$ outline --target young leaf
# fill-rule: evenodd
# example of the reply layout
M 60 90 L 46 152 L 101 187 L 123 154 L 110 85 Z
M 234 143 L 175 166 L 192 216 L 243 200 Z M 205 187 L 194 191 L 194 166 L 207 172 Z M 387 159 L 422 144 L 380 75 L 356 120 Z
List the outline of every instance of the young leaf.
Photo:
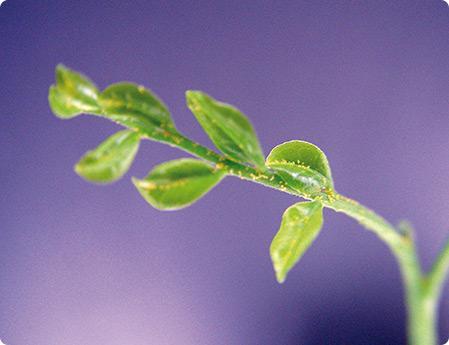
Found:
M 108 138 L 95 149 L 86 153 L 75 166 L 75 170 L 78 175 L 91 182 L 104 183 L 112 182 L 121 178 L 128 170 L 138 150 L 140 139 L 139 135 L 133 131 L 125 130 L 116 133 Z
M 260 167 L 264 166 L 264 157 L 255 132 L 250 122 L 239 110 L 232 106 L 218 101 L 203 92 L 197 91 L 186 91 L 187 105 L 215 145 L 230 158 L 239 162 L 248 162 Z
M 322 226 L 322 204 L 315 201 L 313 202 L 303 202 L 297 203 L 291 206 L 284 212 L 280 228 L 278 232 L 274 238 L 270 247 L 270 253 L 278 282 L 280 283 L 284 282 L 288 273 L 299 260 L 317 236 Z
M 61 64 L 56 67 L 56 84 L 51 86 L 49 92 L 49 102 L 52 110 L 59 118 L 68 119 L 74 117 L 82 113 L 99 113 L 100 111 L 98 103 L 98 91 L 95 85 L 86 77 L 67 68 Z
M 140 131 L 153 138 L 155 132 L 174 131 L 174 126 L 169 111 L 159 98 L 143 87 L 130 83 L 125 82 L 114 84 L 105 89 L 100 96 L 99 100 L 104 116 L 125 126 Z
M 145 179 L 141 180 L 133 178 L 133 181 L 143 198 L 154 207 L 161 210 L 174 210 L 183 208 L 189 206 L 200 198 L 218 183 L 225 175 L 222 171 L 217 171 L 205 162 L 193 159 L 178 159 L 161 164 L 154 168 Z
M 322 151 L 314 145 L 308 142 L 295 140 L 284 143 L 277 146 L 271 151 L 266 161 L 266 165 L 276 171 L 285 181 L 290 187 L 302 193 L 309 195 L 315 195 L 320 192 L 322 188 L 333 188 L 333 183 L 330 168 L 326 157 Z

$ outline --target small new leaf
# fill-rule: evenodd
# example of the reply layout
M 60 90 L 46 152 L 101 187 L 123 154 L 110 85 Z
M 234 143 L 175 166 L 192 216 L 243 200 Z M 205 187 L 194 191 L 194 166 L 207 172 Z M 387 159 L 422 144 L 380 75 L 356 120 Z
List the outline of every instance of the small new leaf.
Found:
M 125 130 L 116 133 L 108 138 L 93 150 L 86 153 L 75 166 L 75 170 L 80 176 L 89 181 L 99 183 L 107 183 L 115 181 L 121 178 L 128 170 L 131 165 L 138 150 L 140 139 L 139 135 L 133 131 Z
M 200 198 L 216 185 L 225 175 L 224 172 L 216 170 L 205 162 L 193 159 L 178 159 L 161 164 L 154 168 L 145 179 L 141 180 L 133 178 L 133 182 L 144 199 L 154 207 L 161 210 L 174 210 L 183 208 L 189 206 Z
M 98 103 L 98 95 L 99 93 L 95 85 L 85 76 L 75 72 L 60 64 L 56 68 L 56 84 L 51 86 L 49 92 L 49 103 L 52 110 L 57 116 L 64 119 L 68 119 L 76 116 L 82 113 L 99 113 L 100 109 Z
M 164 141 L 170 135 L 176 133 L 176 129 L 166 106 L 159 98 L 150 91 L 142 86 L 125 82 L 113 84 L 100 93 L 92 82 L 86 77 L 59 64 L 56 69 L 56 84 L 51 86 L 49 92 L 49 101 L 52 111 L 60 118 L 68 119 L 83 113 L 102 116 L 152 139 Z
M 261 168 L 264 164 L 264 157 L 258 140 L 255 131 L 246 116 L 233 106 L 217 101 L 205 93 L 198 91 L 186 91 L 187 105 L 217 148 L 227 155 L 231 159 L 244 163 L 249 162 Z
M 157 136 L 166 131 L 174 131 L 174 125 L 171 119 L 170 113 L 164 103 L 150 91 L 141 86 L 131 83 L 123 82 L 114 84 L 105 89 L 100 96 L 99 100 L 104 116 L 122 125 L 141 132 L 146 135 L 152 138 Z
M 322 204 L 315 201 L 313 202 L 302 202 L 292 205 L 284 212 L 280 228 L 278 232 L 274 238 L 270 247 L 270 253 L 277 279 L 279 283 L 284 282 L 288 273 L 300 259 L 317 236 L 322 226 Z
M 322 189 L 333 189 L 333 184 L 330 167 L 327 159 L 324 153 L 316 146 L 310 143 L 304 141 L 294 140 L 276 146 L 270 153 L 266 161 L 266 165 L 276 171 L 285 181 L 290 187 L 304 195 L 314 197 L 321 193 Z

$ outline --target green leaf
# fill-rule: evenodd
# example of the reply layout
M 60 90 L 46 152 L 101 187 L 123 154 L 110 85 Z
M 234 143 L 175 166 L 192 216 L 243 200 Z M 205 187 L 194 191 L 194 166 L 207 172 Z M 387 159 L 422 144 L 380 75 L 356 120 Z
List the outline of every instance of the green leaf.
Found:
M 49 92 L 49 103 L 52 110 L 57 116 L 64 119 L 68 119 L 76 116 L 82 113 L 99 113 L 100 111 L 98 104 L 98 91 L 95 85 L 86 77 L 81 74 L 74 72 L 61 64 L 56 67 L 56 84 L 51 86 Z
M 154 207 L 161 210 L 174 210 L 183 208 L 189 206 L 200 198 L 212 188 L 225 176 L 224 172 L 216 170 L 205 162 L 193 159 L 180 159 L 163 163 L 154 168 L 145 179 L 141 180 L 133 178 L 133 181 L 143 198 Z
M 315 201 L 313 202 L 303 202 L 297 203 L 291 206 L 284 212 L 280 228 L 278 232 L 274 238 L 270 247 L 270 253 L 278 282 L 280 283 L 284 282 L 288 273 L 299 260 L 317 236 L 322 226 L 323 221 L 322 216 L 322 204 Z
M 264 157 L 255 132 L 250 122 L 239 110 L 232 106 L 218 101 L 203 92 L 197 91 L 186 91 L 186 97 L 188 106 L 198 121 L 215 145 L 219 149 L 230 158 L 239 162 L 248 162 L 260 167 L 264 166 Z
M 133 131 L 125 130 L 116 133 L 108 138 L 95 149 L 86 153 L 75 166 L 75 170 L 78 175 L 91 182 L 106 183 L 115 181 L 122 177 L 129 169 L 138 150 L 140 139 L 139 135 Z
M 310 143 L 304 141 L 294 140 L 276 146 L 270 153 L 266 161 L 266 165 L 276 171 L 285 181 L 289 186 L 299 192 L 309 196 L 315 196 L 322 192 L 323 189 L 333 189 L 333 183 L 329 164 L 325 155 L 318 147 Z
M 158 97 L 142 86 L 130 83 L 124 82 L 113 84 L 104 90 L 99 99 L 103 112 L 104 116 L 120 124 L 141 132 L 151 137 L 153 137 L 165 131 L 174 131 L 174 126 L 169 112 L 167 108 Z

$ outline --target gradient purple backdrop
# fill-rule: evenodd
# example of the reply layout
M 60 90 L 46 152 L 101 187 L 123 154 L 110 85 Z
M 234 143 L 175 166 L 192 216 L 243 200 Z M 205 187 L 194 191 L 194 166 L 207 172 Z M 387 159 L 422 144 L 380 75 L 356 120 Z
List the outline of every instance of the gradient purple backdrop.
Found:
M 178 212 L 160 212 L 149 207 L 130 184 L 130 175 L 142 177 L 156 164 L 184 153 L 155 143 L 145 142 L 130 173 L 118 183 L 101 188 L 82 181 L 71 169 L 80 156 L 118 128 L 99 118 L 83 117 L 64 122 L 52 116 L 47 103 L 48 86 L 54 81 L 54 66 L 60 62 L 89 75 L 101 88 L 115 81 L 130 80 L 149 86 L 167 102 L 181 131 L 205 144 L 211 144 L 183 103 L 185 89 L 201 89 L 242 109 L 254 123 L 265 151 L 289 139 L 304 139 L 317 144 L 327 153 L 338 190 L 370 206 L 395 223 L 405 217 L 416 225 L 420 252 L 427 268 L 449 231 L 449 8 L 442 0 L 414 1 L 189 2 L 111 1 L 31 1 L 7 0 L 0 8 L 0 147 L 2 196 L 0 218 L 0 338 L 9 345 L 134 345 L 267 344 L 344 345 L 405 344 L 404 309 L 399 271 L 384 244 L 349 218 L 326 211 L 324 231 L 284 285 L 276 284 L 268 253 L 270 242 L 278 228 L 283 210 L 295 201 L 292 197 L 229 177 L 196 205 Z M 440 325 L 442 340 L 449 336 L 449 288 L 445 289 Z

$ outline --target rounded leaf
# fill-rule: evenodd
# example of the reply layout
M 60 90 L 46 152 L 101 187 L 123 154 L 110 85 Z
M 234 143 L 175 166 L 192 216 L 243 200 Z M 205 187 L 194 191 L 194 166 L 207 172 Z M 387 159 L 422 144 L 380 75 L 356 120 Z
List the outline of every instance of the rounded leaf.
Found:
M 78 175 L 91 182 L 103 183 L 107 183 L 115 181 L 119 179 L 127 172 L 133 161 L 139 147 L 140 138 L 138 134 L 132 131 L 126 130 L 116 133 L 108 138 L 93 150 L 86 153 L 75 166 L 75 170 Z
M 324 153 L 316 146 L 310 143 L 304 141 L 294 140 L 276 146 L 270 153 L 266 161 L 266 165 L 276 171 L 286 182 L 292 188 L 302 193 L 312 196 L 320 192 L 324 188 L 333 188 L 333 184 L 330 167 L 327 159 Z
M 183 208 L 189 206 L 200 198 L 216 185 L 225 175 L 224 172 L 216 170 L 208 164 L 202 161 L 193 159 L 178 159 L 161 164 L 154 168 L 144 180 L 132 179 L 135 185 L 144 199 L 154 207 L 161 210 L 174 210 Z

